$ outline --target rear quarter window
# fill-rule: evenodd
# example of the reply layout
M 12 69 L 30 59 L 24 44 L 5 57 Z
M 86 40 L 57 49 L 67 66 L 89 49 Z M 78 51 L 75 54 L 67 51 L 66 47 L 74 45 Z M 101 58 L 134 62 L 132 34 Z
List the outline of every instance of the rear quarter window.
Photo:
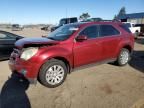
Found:
M 126 32 L 131 33 L 130 29 L 124 24 L 120 25 L 120 27 L 126 31 Z

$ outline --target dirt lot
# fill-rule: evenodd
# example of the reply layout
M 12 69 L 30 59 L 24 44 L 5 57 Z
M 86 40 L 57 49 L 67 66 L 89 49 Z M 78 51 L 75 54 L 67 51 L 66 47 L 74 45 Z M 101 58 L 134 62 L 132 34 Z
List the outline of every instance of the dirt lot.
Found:
M 1 69 L 0 75 L 1 103 L 7 107 L 4 108 L 62 108 L 144 108 L 144 38 L 141 38 L 136 41 L 135 45 L 135 49 L 132 60 L 128 65 L 124 67 L 120 67 L 109 64 L 105 64 L 92 67 L 73 72 L 72 74 L 68 75 L 67 79 L 63 85 L 59 87 L 52 89 L 47 88 L 39 84 L 35 85 L 30 85 L 25 81 L 17 80 L 13 78 L 8 79 L 11 73 L 8 67 L 8 61 L 0 62 L 0 71 Z M 26 29 L 23 31 L 16 31 L 15 33 L 31 37 L 45 35 L 48 34 L 37 29 Z

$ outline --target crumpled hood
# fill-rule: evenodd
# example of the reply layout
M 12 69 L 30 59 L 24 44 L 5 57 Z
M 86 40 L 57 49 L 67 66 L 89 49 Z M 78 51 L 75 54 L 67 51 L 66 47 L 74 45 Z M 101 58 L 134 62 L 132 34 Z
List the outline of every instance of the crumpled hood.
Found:
M 26 45 L 48 45 L 57 44 L 60 42 L 46 38 L 25 38 L 21 39 L 17 41 L 16 40 L 15 47 L 20 48 L 22 48 Z

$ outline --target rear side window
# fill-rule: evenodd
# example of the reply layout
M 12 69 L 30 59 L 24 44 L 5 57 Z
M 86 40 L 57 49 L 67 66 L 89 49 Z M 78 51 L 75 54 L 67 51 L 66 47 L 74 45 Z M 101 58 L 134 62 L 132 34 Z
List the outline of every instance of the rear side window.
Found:
M 85 35 L 89 37 L 87 38 L 94 38 L 98 37 L 98 27 L 95 25 L 91 26 L 90 26 L 86 28 L 82 31 L 81 31 L 79 35 Z
M 120 25 L 120 27 L 126 31 L 126 32 L 131 33 L 130 29 L 124 24 Z
M 119 35 L 120 33 L 118 30 L 111 25 L 100 25 L 100 35 L 101 37 L 106 36 Z

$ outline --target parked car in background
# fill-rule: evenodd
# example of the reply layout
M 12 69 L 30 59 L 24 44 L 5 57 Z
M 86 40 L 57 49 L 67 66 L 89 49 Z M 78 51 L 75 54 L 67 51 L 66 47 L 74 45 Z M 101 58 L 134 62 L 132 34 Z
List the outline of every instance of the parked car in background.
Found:
M 13 51 L 14 45 L 15 42 L 20 39 L 24 37 L 20 36 L 4 31 L 0 31 L 0 60 L 4 60 L 9 59 L 11 52 Z
M 23 27 L 18 24 L 13 24 L 12 27 L 12 31 L 19 31 L 23 30 Z
M 125 23 L 125 24 L 130 30 L 134 35 L 136 39 L 137 39 L 140 33 L 140 27 L 136 27 L 134 23 L 126 22 Z
M 136 24 L 135 27 L 140 27 L 140 34 L 138 35 L 143 36 L 144 36 L 144 24 Z
M 47 26 L 43 27 L 42 26 L 41 30 L 48 31 L 49 29 L 49 27 Z
M 46 37 L 38 38 L 25 38 L 20 40 L 15 43 L 15 48 L 10 57 L 9 66 L 12 72 L 24 77 L 32 83 L 36 82 L 37 80 L 42 84 L 47 87 L 51 88 L 56 87 L 60 85 L 64 82 L 66 78 L 68 73 L 70 73 L 74 69 L 81 66 L 88 65 L 101 62 L 115 62 L 117 65 L 122 66 L 126 65 L 129 62 L 131 53 L 133 51 L 134 43 L 134 37 L 128 28 L 123 24 L 119 22 L 88 22 L 86 23 L 77 23 L 69 24 L 62 26 L 56 30 Z
M 66 24 L 74 23 L 78 22 L 78 21 L 77 17 L 73 17 L 69 18 L 63 18 L 59 21 L 59 25 L 51 28 L 51 32 L 62 26 Z
M 40 29 L 46 31 L 51 31 L 51 29 L 52 25 L 48 25 L 43 27 Z

